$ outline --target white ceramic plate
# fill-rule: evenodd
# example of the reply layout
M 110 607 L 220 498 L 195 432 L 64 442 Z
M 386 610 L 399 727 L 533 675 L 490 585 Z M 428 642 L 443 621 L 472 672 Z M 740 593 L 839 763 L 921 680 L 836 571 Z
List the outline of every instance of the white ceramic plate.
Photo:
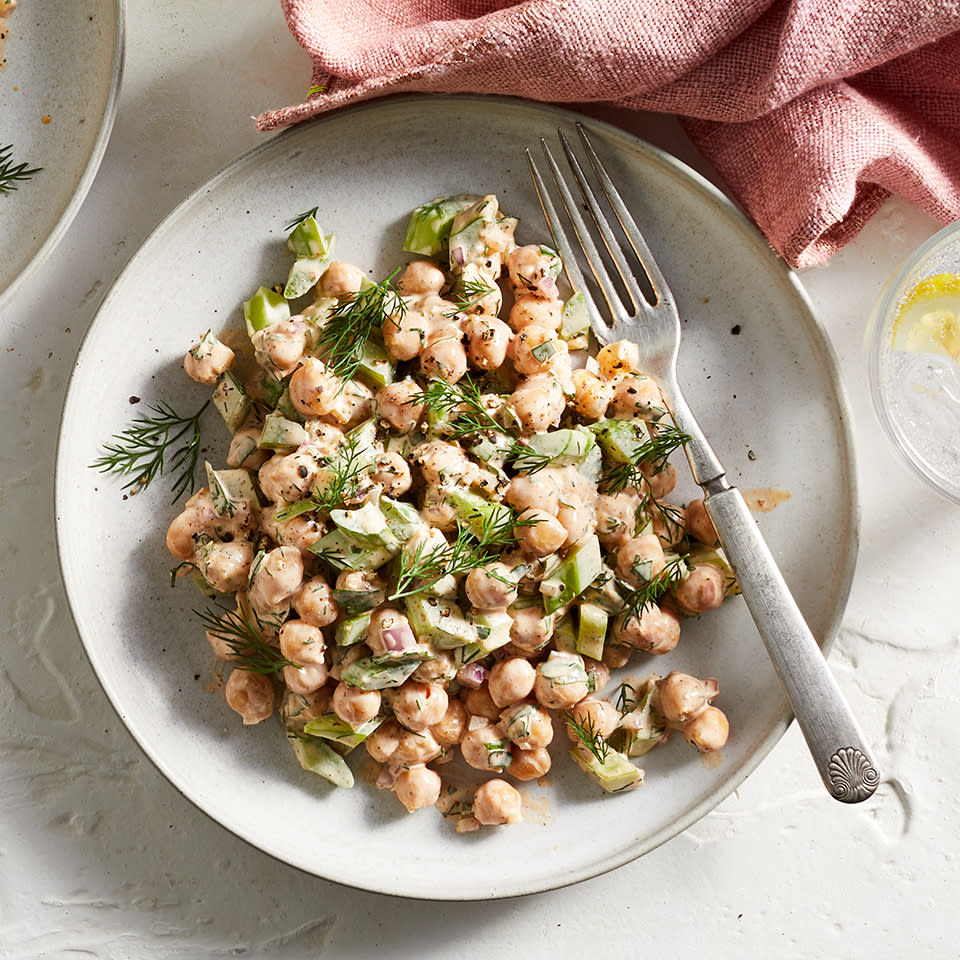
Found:
M 211 674 L 211 653 L 189 610 L 201 602 L 187 582 L 171 591 L 164 532 L 174 513 L 166 483 L 126 500 L 117 481 L 88 469 L 102 442 L 147 402 L 168 399 L 184 410 L 198 406 L 207 391 L 187 381 L 179 365 L 186 346 L 205 329 L 241 322 L 240 304 L 259 284 L 284 277 L 283 224 L 317 203 L 322 226 L 336 232 L 338 255 L 385 276 L 401 260 L 400 245 L 410 209 L 427 198 L 464 191 L 498 193 L 504 208 L 522 218 L 521 242 L 546 239 L 522 153 L 523 146 L 561 126 L 572 132 L 571 113 L 511 100 L 457 97 L 398 99 L 361 107 L 294 129 L 240 159 L 178 207 L 147 240 L 109 293 L 84 343 L 66 400 L 57 473 L 58 535 L 63 572 L 80 635 L 105 689 L 125 723 L 166 776 L 207 813 L 252 844 L 309 872 L 362 888 L 417 897 L 449 899 L 490 898 L 545 890 L 603 872 L 646 852 L 703 816 L 744 778 L 783 733 L 789 718 L 783 695 L 742 601 L 735 600 L 701 621 L 686 622 L 678 649 L 666 657 L 634 662 L 632 675 L 676 669 L 721 679 L 720 700 L 734 731 L 719 765 L 707 764 L 678 738 L 647 755 L 647 784 L 626 796 L 606 796 L 568 763 L 564 734 L 556 738 L 550 786 L 525 785 L 533 820 L 513 827 L 460 836 L 432 809 L 408 817 L 392 796 L 359 782 L 353 791 L 338 791 L 298 767 L 277 724 L 244 729 L 217 694 L 203 689 Z M 833 354 L 792 275 L 729 201 L 681 164 L 612 128 L 591 122 L 587 126 L 644 227 L 686 319 L 681 373 L 690 400 L 735 482 L 744 489 L 773 487 L 792 496 L 758 519 L 818 639 L 831 640 L 846 601 L 855 558 L 857 514 L 851 443 Z M 214 460 L 224 455 L 224 431 L 214 413 L 209 422 Z M 677 495 L 693 496 L 689 480 Z
M 4 52 L 6 67 L 0 73 L 0 145 L 13 144 L 13 160 L 44 169 L 9 195 L 0 196 L 0 309 L 17 285 L 53 251 L 75 216 L 93 180 L 105 150 L 115 114 L 122 72 L 124 29 L 124 0 L 89 0 L 83 3 L 52 3 L 41 0 L 22 0 L 9 19 L 9 33 Z

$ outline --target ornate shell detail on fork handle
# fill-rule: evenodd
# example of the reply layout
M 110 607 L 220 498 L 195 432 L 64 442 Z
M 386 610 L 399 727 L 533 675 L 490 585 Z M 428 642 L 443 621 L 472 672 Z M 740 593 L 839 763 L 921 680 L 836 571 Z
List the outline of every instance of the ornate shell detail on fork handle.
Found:
M 871 796 L 875 791 L 879 783 L 879 775 L 869 759 L 860 750 L 850 747 L 839 748 L 831 757 L 828 766 L 832 792 L 835 798 L 841 801 L 851 803 L 859 802 Z

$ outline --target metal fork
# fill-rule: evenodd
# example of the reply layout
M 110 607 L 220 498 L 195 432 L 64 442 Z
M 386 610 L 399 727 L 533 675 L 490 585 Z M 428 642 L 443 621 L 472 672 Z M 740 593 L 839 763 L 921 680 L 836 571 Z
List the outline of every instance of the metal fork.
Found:
M 656 378 L 676 427 L 691 437 L 684 447 L 694 478 L 704 492 L 705 508 L 713 521 L 749 609 L 780 678 L 824 784 L 833 797 L 848 804 L 864 800 L 874 794 L 880 779 L 868 746 L 739 491 L 726 480 L 725 471 L 685 401 L 677 381 L 676 365 L 682 330 L 674 298 L 647 245 L 580 123 L 576 124 L 587 158 L 654 295 L 652 304 L 644 294 L 603 211 L 596 194 L 562 130 L 558 131 L 563 151 L 601 239 L 632 304 L 631 310 L 624 306 L 577 203 L 545 139 L 540 140 L 564 209 L 586 259 L 607 304 L 612 320 L 607 322 L 590 293 L 558 214 L 529 149 L 526 156 L 543 212 L 573 289 L 583 293 L 594 333 L 601 344 L 626 338 L 639 344 L 645 372 Z

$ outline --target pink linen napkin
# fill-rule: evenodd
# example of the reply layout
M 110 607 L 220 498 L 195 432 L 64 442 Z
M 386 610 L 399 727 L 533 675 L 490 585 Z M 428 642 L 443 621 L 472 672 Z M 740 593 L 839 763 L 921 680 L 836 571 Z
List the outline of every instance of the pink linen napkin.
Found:
M 960 218 L 960 0 L 474 0 L 281 0 L 290 28 L 314 62 L 312 85 L 305 102 L 262 114 L 257 123 L 263 131 L 294 123 L 352 102 L 397 92 L 500 93 L 559 103 L 596 102 L 680 114 L 691 137 L 778 252 L 794 267 L 821 263 L 856 234 L 891 193 L 899 193 L 942 222 Z

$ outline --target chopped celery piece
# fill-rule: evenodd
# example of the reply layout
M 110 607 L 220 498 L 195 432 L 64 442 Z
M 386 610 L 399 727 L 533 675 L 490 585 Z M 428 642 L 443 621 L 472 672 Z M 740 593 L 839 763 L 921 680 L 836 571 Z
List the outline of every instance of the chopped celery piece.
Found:
M 478 641 L 457 648 L 458 662 L 462 665 L 482 659 L 509 642 L 513 618 L 505 611 L 486 611 L 472 610 L 469 615 L 469 622 L 473 624 L 477 632 Z
M 395 378 L 395 366 L 385 348 L 373 340 L 367 340 L 363 347 L 357 372 L 358 377 L 374 388 L 381 387 L 393 383 Z
M 304 769 L 318 774 L 337 786 L 350 789 L 354 784 L 353 774 L 342 757 L 321 739 L 307 736 L 289 736 L 300 765 Z
M 495 526 L 507 520 L 511 515 L 510 508 L 505 504 L 492 502 L 466 489 L 452 487 L 444 489 L 444 494 L 454 508 L 461 523 L 471 531 L 475 536 L 480 537 L 485 527 Z
M 593 431 L 604 454 L 617 463 L 635 463 L 642 445 L 649 441 L 649 431 L 644 421 L 636 419 L 623 420 L 607 419 L 589 425 L 589 429 Z
M 334 509 L 330 511 L 330 517 L 334 524 L 358 544 L 369 547 L 379 546 L 399 549 L 400 543 L 387 526 L 387 520 L 379 505 L 371 501 L 366 501 L 361 507 L 353 509 Z
M 395 555 L 395 549 L 384 546 L 364 546 L 360 544 L 342 529 L 335 528 L 309 546 L 309 550 L 339 569 L 364 570 L 375 570 L 382 566 Z
M 598 537 L 591 535 L 573 549 L 569 555 L 562 561 L 550 578 L 543 581 L 540 586 L 545 612 L 551 613 L 559 609 L 584 592 L 603 570 L 603 563 Z
M 602 658 L 609 616 L 607 612 L 600 606 L 589 602 L 581 602 L 579 610 L 579 617 L 576 642 L 576 652 L 597 661 Z
M 283 292 L 283 297 L 287 300 L 297 299 L 305 294 L 314 287 L 331 261 L 328 256 L 298 258 L 291 266 Z
M 299 423 L 303 423 L 305 419 L 304 415 L 295 407 L 290 397 L 288 382 L 276 400 L 274 408 L 276 413 L 288 420 Z
M 413 535 L 423 524 L 420 514 L 414 506 L 405 502 L 393 500 L 387 497 L 380 497 L 380 507 L 390 533 L 398 540 L 404 543 L 410 539 Z
M 250 300 L 243 302 L 243 308 L 249 337 L 272 324 L 290 319 L 290 308 L 284 296 L 269 288 L 261 286 Z
M 462 194 L 436 198 L 418 207 L 412 212 L 403 245 L 404 251 L 427 256 L 435 256 L 445 248 L 454 218 L 459 212 L 468 207 L 478 198 L 474 195 Z
M 205 461 L 205 467 L 209 489 L 214 508 L 220 517 L 233 517 L 238 510 L 255 510 L 260 506 L 251 474 L 243 468 L 215 471 L 209 461 Z
M 335 632 L 335 642 L 337 646 L 346 647 L 352 646 L 365 640 L 368 632 L 371 619 L 370 611 L 343 619 L 338 623 Z
M 417 668 L 420 661 L 400 662 L 394 663 L 378 662 L 373 658 L 366 658 L 352 663 L 341 670 L 341 681 L 364 690 L 377 690 L 401 686 Z
M 518 470 L 527 470 L 543 457 L 550 457 L 550 466 L 562 467 L 569 466 L 579 466 L 597 446 L 593 434 L 588 430 L 577 428 L 568 429 L 564 428 L 532 436 L 529 440 L 526 448 L 530 453 L 522 453 L 513 459 L 512 465 Z
M 582 292 L 576 290 L 565 303 L 561 315 L 561 323 L 560 334 L 561 338 L 568 341 L 587 335 L 590 328 L 590 320 L 586 300 Z
M 304 727 L 304 732 L 311 736 L 332 741 L 350 751 L 364 741 L 368 735 L 378 728 L 385 718 L 381 716 L 375 717 L 355 729 L 348 724 L 335 713 L 330 712 L 307 722 Z
M 347 617 L 352 617 L 358 614 L 367 612 L 383 604 L 385 599 L 385 590 L 375 590 L 369 591 L 334 589 L 332 593 L 332 598 Z
M 461 610 L 455 603 L 439 597 L 417 594 L 405 598 L 405 604 L 411 627 L 418 640 L 422 643 L 431 643 L 439 649 L 448 649 L 478 643 L 478 631 L 476 626 L 465 618 Z
M 328 256 L 332 253 L 334 237 L 333 233 L 324 236 L 314 216 L 311 215 L 300 221 L 287 237 L 287 248 L 299 258 L 310 258 Z
M 570 750 L 570 755 L 581 769 L 607 792 L 618 792 L 633 788 L 643 783 L 643 771 L 633 765 L 626 756 L 611 748 L 607 749 L 602 761 L 591 754 L 584 756 L 577 748 Z
M 553 637 L 553 644 L 555 649 L 560 652 L 565 653 L 574 654 L 578 653 L 576 632 L 572 618 L 569 615 L 561 619 L 555 626 Z
M 234 433 L 242 426 L 250 412 L 252 405 L 248 396 L 242 385 L 230 371 L 226 371 L 221 375 L 213 395 L 213 402 L 229 430 Z
M 277 413 L 271 413 L 265 419 L 259 442 L 260 449 L 279 450 L 292 450 L 304 443 L 307 438 L 306 432 L 300 424 L 290 420 Z

